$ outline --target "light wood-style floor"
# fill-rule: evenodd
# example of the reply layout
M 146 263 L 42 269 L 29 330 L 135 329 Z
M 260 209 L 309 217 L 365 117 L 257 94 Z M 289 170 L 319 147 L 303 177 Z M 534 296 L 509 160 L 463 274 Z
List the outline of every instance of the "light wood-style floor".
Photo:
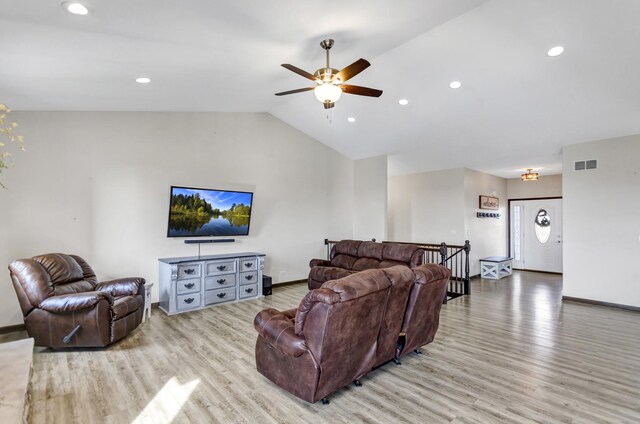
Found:
M 260 300 L 224 305 L 197 312 L 168 317 L 156 309 L 151 320 L 139 327 L 130 337 L 106 350 L 56 352 L 39 349 L 34 356 L 31 423 L 191 423 L 319 423 L 323 422 L 428 423 L 489 423 L 504 422 L 623 423 L 640 422 L 640 317 L 639 313 L 561 301 L 561 276 L 516 271 L 512 277 L 497 281 L 473 280 L 471 296 L 455 299 L 443 307 L 440 328 L 435 341 L 423 348 L 424 354 L 406 356 L 401 366 L 387 364 L 362 379 L 363 387 L 350 386 L 330 396 L 331 405 L 309 404 L 286 393 L 256 372 L 254 358 L 255 333 L 252 323 L 256 312 L 267 307 L 285 309 L 297 306 L 307 290 L 305 284 L 276 289 L 274 295 Z M 24 337 L 20 332 L 2 336 L 0 341 Z

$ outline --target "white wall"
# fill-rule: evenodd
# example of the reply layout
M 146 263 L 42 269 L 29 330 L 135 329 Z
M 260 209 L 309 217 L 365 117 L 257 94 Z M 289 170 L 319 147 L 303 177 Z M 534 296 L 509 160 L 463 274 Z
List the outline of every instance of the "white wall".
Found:
M 471 241 L 470 266 L 470 275 L 476 275 L 480 273 L 479 259 L 488 256 L 506 256 L 508 251 L 508 222 L 507 179 L 465 168 L 464 173 L 465 219 L 465 238 Z M 499 210 L 480 210 L 479 205 L 479 195 L 487 195 L 499 198 Z M 477 218 L 477 212 L 500 213 L 501 218 Z
M 354 164 L 354 184 L 353 188 L 354 212 L 354 239 L 368 240 L 374 238 L 378 241 L 386 240 L 387 236 L 387 159 L 385 155 L 366 159 L 356 160 Z
M 464 168 L 396 176 L 389 177 L 389 240 L 408 241 L 455 244 L 462 245 L 467 238 L 471 243 L 470 266 L 471 275 L 479 274 L 479 258 L 497 255 L 507 255 L 507 183 L 506 179 Z M 499 198 L 501 218 L 477 218 L 479 195 L 491 195 Z
M 508 199 L 525 199 L 532 198 L 555 197 L 562 197 L 562 174 L 557 174 L 555 175 L 548 175 L 540 176 L 539 180 L 535 181 L 523 181 L 519 178 L 511 179 L 507 179 L 507 191 Z
M 464 169 L 459 169 L 394 176 L 389 178 L 388 209 L 388 239 L 394 241 L 410 241 L 414 242 L 459 244 L 463 243 L 465 238 L 464 231 Z
M 202 254 L 247 251 L 259 251 L 267 254 L 265 272 L 279 282 L 307 278 L 309 259 L 324 256 L 323 238 L 349 238 L 353 236 L 353 162 L 268 114 L 257 113 L 79 113 L 14 112 L 11 118 L 19 123 L 28 151 L 15 157 L 17 167 L 2 174 L 8 190 L 0 190 L 0 263 L 48 252 L 66 252 L 81 255 L 93 266 L 101 280 L 135 274 L 157 283 L 158 273 L 157 257 L 197 255 L 197 247 L 166 237 L 170 185 L 179 185 L 209 188 L 243 189 L 255 192 L 250 236 L 238 238 L 236 243 L 202 246 Z M 7 271 L 0 273 L 0 326 L 22 323 L 22 317 Z M 157 289 L 151 300 L 158 301 Z
M 568 296 L 640 307 L 640 269 L 637 265 L 640 253 L 640 135 L 566 146 L 563 150 L 563 203 L 564 244 L 563 251 L 563 295 Z M 573 171 L 574 161 L 597 159 L 599 169 L 587 171 Z

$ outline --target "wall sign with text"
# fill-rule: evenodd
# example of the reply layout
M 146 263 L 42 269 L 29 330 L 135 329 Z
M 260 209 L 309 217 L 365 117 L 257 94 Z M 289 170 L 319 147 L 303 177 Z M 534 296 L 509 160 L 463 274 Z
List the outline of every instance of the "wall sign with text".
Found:
M 481 209 L 498 210 L 499 208 L 499 198 L 495 197 L 480 195 L 479 198 L 479 208 Z

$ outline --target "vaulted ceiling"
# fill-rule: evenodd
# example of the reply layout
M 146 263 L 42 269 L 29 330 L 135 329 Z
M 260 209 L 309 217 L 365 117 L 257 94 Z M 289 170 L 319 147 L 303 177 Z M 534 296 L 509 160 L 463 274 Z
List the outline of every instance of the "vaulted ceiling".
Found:
M 322 1 L 322 8 L 304 1 L 146 0 L 90 0 L 91 13 L 84 17 L 68 14 L 58 1 L 0 0 L 0 101 L 18 110 L 172 111 L 266 111 L 353 159 L 388 154 L 390 173 L 395 174 L 460 167 L 467 167 L 505 177 L 516 177 L 523 168 L 536 167 L 542 175 L 561 172 L 561 146 L 591 140 L 640 133 L 640 2 L 636 0 L 474 0 Z M 332 66 L 339 69 L 362 57 L 373 65 L 349 82 L 385 90 L 380 99 L 343 95 L 334 108 L 326 111 L 310 92 L 280 98 L 274 92 L 309 86 L 309 81 L 280 67 L 280 63 L 290 63 L 311 72 L 323 65 L 324 53 L 318 42 L 333 37 Z M 550 58 L 546 51 L 557 44 L 565 48 L 564 54 Z M 153 82 L 141 86 L 133 81 L 140 76 L 149 76 Z M 456 90 L 448 87 L 455 79 L 463 84 Z M 401 97 L 410 101 L 405 107 L 397 103 Z

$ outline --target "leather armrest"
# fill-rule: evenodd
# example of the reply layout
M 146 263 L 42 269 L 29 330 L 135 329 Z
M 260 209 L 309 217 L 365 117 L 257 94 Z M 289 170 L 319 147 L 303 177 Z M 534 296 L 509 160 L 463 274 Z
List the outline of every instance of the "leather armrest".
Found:
M 294 324 L 291 319 L 275 309 L 270 308 L 262 311 L 257 314 L 254 321 L 254 327 L 263 338 L 272 346 L 288 356 L 298 357 L 308 351 L 305 340 L 302 336 L 296 335 L 294 331 Z
M 312 268 L 316 266 L 329 266 L 331 265 L 330 261 L 321 259 L 312 259 L 309 264 L 310 268 Z
M 130 277 L 128 278 L 123 278 L 102 282 L 96 285 L 95 290 L 102 292 L 107 292 L 116 297 L 130 295 L 135 295 L 139 293 L 140 286 L 145 284 L 145 278 Z
M 78 311 L 95 307 L 101 300 L 107 300 L 111 304 L 113 303 L 113 299 L 109 293 L 103 292 L 93 291 L 91 292 L 86 292 L 69 294 L 50 297 L 44 300 L 39 304 L 39 308 L 48 312 L 57 313 L 65 313 Z

